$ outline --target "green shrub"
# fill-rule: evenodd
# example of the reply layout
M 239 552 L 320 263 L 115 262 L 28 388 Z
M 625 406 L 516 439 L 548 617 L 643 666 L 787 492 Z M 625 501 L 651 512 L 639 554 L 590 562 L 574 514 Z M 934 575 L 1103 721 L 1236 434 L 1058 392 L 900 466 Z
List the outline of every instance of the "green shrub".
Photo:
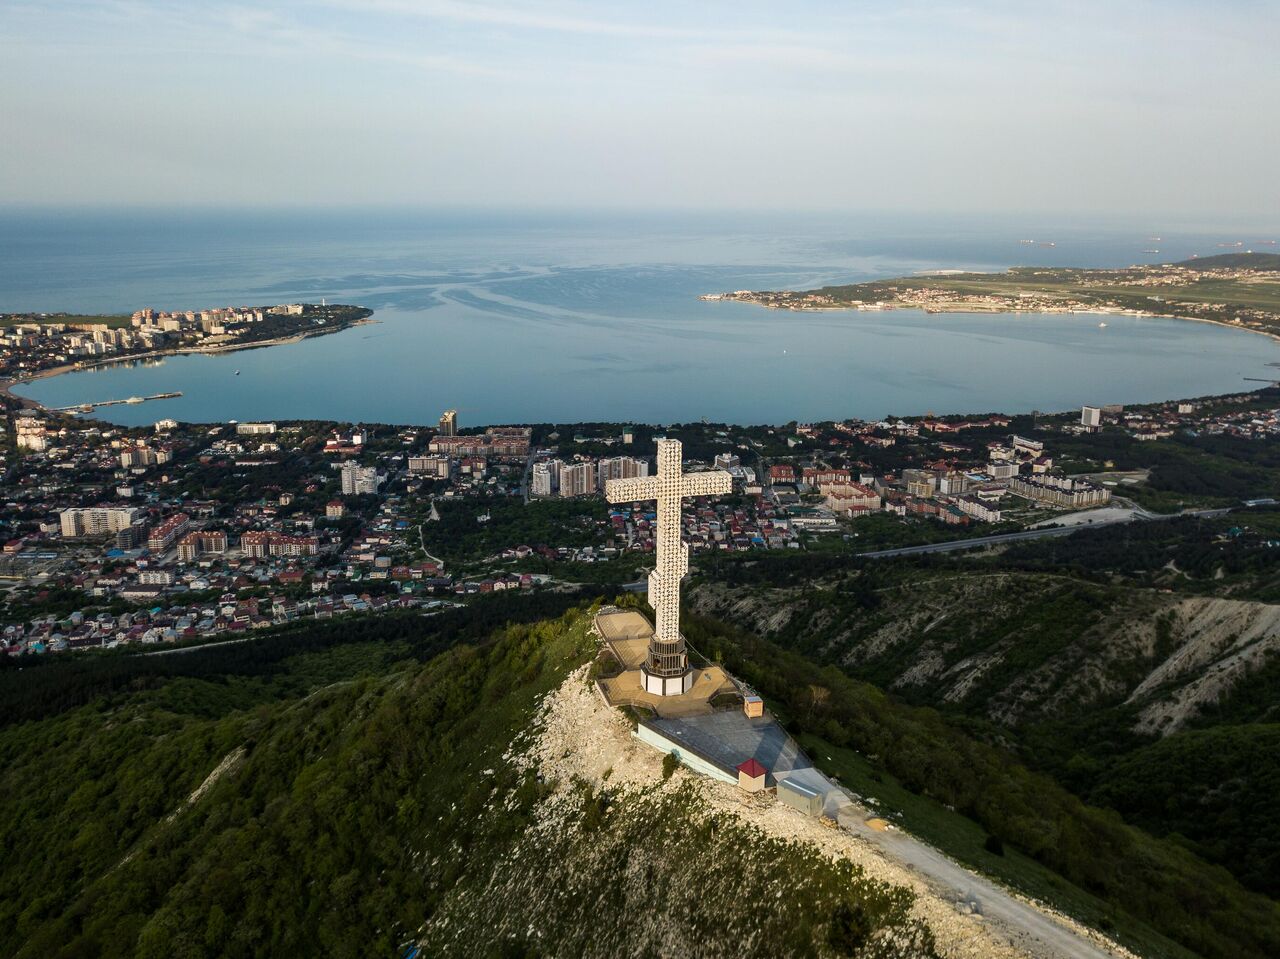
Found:
M 680 761 L 676 752 L 672 751 L 664 756 L 662 767 L 663 780 L 669 780 L 680 765 Z

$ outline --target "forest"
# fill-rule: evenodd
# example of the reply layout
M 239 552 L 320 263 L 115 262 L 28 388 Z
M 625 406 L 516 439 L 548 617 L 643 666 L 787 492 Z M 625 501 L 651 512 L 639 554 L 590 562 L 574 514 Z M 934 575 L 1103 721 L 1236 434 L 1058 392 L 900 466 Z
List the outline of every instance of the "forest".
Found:
M 967 734 L 935 710 L 901 704 L 874 687 L 710 618 L 694 617 L 684 625 L 690 641 L 700 652 L 723 662 L 787 716 L 791 731 L 855 751 L 913 793 L 933 799 L 979 824 L 1005 847 L 1017 849 L 1107 905 L 1106 924 L 1132 937 L 1150 955 L 1181 955 L 1178 946 L 1212 959 L 1280 955 L 1280 905 L 1268 897 L 1245 890 L 1225 869 L 1204 862 L 1175 841 L 1154 839 L 1110 812 L 1087 805 L 1047 776 L 1029 771 L 1007 752 Z
M 679 941 L 700 933 L 818 957 L 849 955 L 875 941 L 880 959 L 935 956 L 930 933 L 910 915 L 913 893 L 867 878 L 852 864 L 707 813 L 689 788 L 624 795 L 574 782 L 547 781 L 517 761 L 540 700 L 595 651 L 585 607 L 558 613 L 547 603 L 494 604 L 472 623 L 383 617 L 318 635 L 279 637 L 156 659 L 178 661 L 160 670 L 140 663 L 132 684 L 102 684 L 103 675 L 39 667 L 31 672 L 65 679 L 82 701 L 0 728 L 0 791 L 7 813 L 0 825 L 0 953 L 25 959 L 99 957 L 402 956 L 415 941 L 427 941 L 432 956 L 537 956 L 546 942 L 560 955 L 615 955 L 661 917 Z M 640 848 L 661 849 L 644 862 L 646 911 L 627 907 L 637 888 L 623 864 Z M 531 829 L 545 815 L 564 816 L 556 829 Z

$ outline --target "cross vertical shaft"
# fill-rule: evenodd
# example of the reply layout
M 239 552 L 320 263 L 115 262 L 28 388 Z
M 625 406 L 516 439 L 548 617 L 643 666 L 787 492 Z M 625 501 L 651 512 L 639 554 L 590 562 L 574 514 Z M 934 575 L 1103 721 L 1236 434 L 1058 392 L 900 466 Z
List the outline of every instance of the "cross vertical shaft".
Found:
M 729 474 L 722 471 L 682 474 L 682 445 L 677 439 L 658 440 L 658 467 L 656 477 L 610 480 L 606 485 L 606 496 L 611 504 L 653 499 L 656 505 L 656 564 L 648 578 L 648 599 L 655 612 L 655 629 L 650 644 L 645 668 L 646 688 L 664 695 L 688 690 L 685 680 L 690 674 L 685 643 L 679 627 L 681 581 L 688 571 L 688 547 L 681 538 L 681 504 L 683 498 L 728 493 L 733 486 Z M 677 681 L 673 689 L 667 681 L 673 679 Z

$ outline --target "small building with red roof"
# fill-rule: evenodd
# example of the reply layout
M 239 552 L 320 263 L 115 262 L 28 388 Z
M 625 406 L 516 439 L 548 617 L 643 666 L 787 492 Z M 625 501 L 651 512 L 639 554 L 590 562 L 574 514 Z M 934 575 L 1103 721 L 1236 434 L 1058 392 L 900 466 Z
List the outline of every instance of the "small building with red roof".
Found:
M 760 762 L 753 757 L 748 759 L 737 766 L 739 788 L 747 792 L 759 792 L 765 788 L 765 782 L 768 771 Z

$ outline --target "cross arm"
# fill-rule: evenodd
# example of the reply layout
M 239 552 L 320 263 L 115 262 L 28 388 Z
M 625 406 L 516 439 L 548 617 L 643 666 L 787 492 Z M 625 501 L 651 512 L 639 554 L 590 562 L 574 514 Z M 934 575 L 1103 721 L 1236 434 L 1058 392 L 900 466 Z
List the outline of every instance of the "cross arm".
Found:
M 613 479 L 607 481 L 605 490 L 606 498 L 610 503 L 627 503 L 652 499 L 658 497 L 657 477 L 635 477 L 637 478 Z
M 680 492 L 683 497 L 717 495 L 730 493 L 732 489 L 732 479 L 729 473 L 721 470 L 687 474 L 682 478 Z

